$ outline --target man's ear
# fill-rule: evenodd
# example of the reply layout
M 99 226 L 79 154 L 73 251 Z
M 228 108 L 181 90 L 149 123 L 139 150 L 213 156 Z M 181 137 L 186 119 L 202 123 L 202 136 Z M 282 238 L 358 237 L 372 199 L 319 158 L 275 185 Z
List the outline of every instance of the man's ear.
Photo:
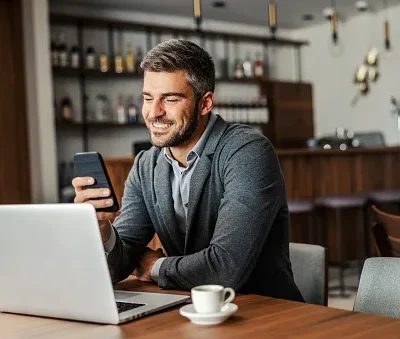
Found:
M 199 114 L 204 116 L 205 115 L 206 115 L 211 111 L 214 106 L 214 103 L 215 99 L 214 94 L 210 91 L 203 95 L 203 96 L 200 100 L 199 110 Z

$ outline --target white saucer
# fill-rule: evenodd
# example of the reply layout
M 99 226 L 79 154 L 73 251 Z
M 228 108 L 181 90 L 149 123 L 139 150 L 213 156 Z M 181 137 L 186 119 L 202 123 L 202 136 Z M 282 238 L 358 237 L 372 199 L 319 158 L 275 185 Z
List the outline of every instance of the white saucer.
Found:
M 222 323 L 224 321 L 238 310 L 238 306 L 233 303 L 227 303 L 223 308 L 221 312 L 215 313 L 202 314 L 195 311 L 193 304 L 189 304 L 181 307 L 179 311 L 181 315 L 191 320 L 192 323 L 200 325 L 214 325 Z

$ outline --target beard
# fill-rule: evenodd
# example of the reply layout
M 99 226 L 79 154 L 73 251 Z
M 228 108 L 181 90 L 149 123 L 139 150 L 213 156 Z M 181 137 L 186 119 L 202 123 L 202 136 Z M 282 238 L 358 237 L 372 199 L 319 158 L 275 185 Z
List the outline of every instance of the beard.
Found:
M 157 142 L 156 137 L 155 139 L 150 131 L 150 136 L 151 142 L 154 146 L 162 148 L 167 147 L 175 147 L 181 145 L 190 139 L 196 130 L 198 125 L 198 103 L 193 110 L 188 123 L 180 130 L 173 132 L 171 136 L 166 140 L 162 142 Z M 149 121 L 150 124 L 155 123 L 168 124 L 173 122 L 167 120 L 162 117 L 158 117 L 160 118 L 153 119 Z M 156 132 L 155 135 L 157 137 Z

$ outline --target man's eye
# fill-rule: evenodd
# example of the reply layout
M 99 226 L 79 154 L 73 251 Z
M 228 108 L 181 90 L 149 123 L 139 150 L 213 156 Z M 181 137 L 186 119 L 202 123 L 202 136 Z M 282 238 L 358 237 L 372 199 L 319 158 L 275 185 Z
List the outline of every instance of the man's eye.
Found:
M 167 102 L 172 103 L 179 101 L 176 99 L 166 99 Z
M 150 98 L 145 98 L 143 99 L 147 102 L 150 102 L 154 99 Z

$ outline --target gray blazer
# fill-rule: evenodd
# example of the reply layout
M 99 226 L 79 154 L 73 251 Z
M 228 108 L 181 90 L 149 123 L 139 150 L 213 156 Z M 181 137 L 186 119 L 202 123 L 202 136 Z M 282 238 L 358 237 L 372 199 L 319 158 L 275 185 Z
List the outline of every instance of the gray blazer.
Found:
M 121 215 L 114 223 L 117 238 L 115 247 L 107 257 L 113 282 L 118 282 L 132 273 L 149 241 L 156 232 L 168 256 L 163 262 L 160 268 L 158 285 L 162 288 L 187 290 L 199 284 L 219 284 L 231 287 L 242 293 L 252 293 L 294 300 L 304 301 L 294 281 L 289 256 L 289 220 L 284 180 L 276 154 L 269 140 L 246 125 L 227 124 L 222 118 L 218 117 L 191 179 L 186 231 L 184 236 L 180 235 L 175 218 L 170 181 L 171 166 L 165 159 L 161 149 L 154 147 L 138 155 L 125 184 Z

